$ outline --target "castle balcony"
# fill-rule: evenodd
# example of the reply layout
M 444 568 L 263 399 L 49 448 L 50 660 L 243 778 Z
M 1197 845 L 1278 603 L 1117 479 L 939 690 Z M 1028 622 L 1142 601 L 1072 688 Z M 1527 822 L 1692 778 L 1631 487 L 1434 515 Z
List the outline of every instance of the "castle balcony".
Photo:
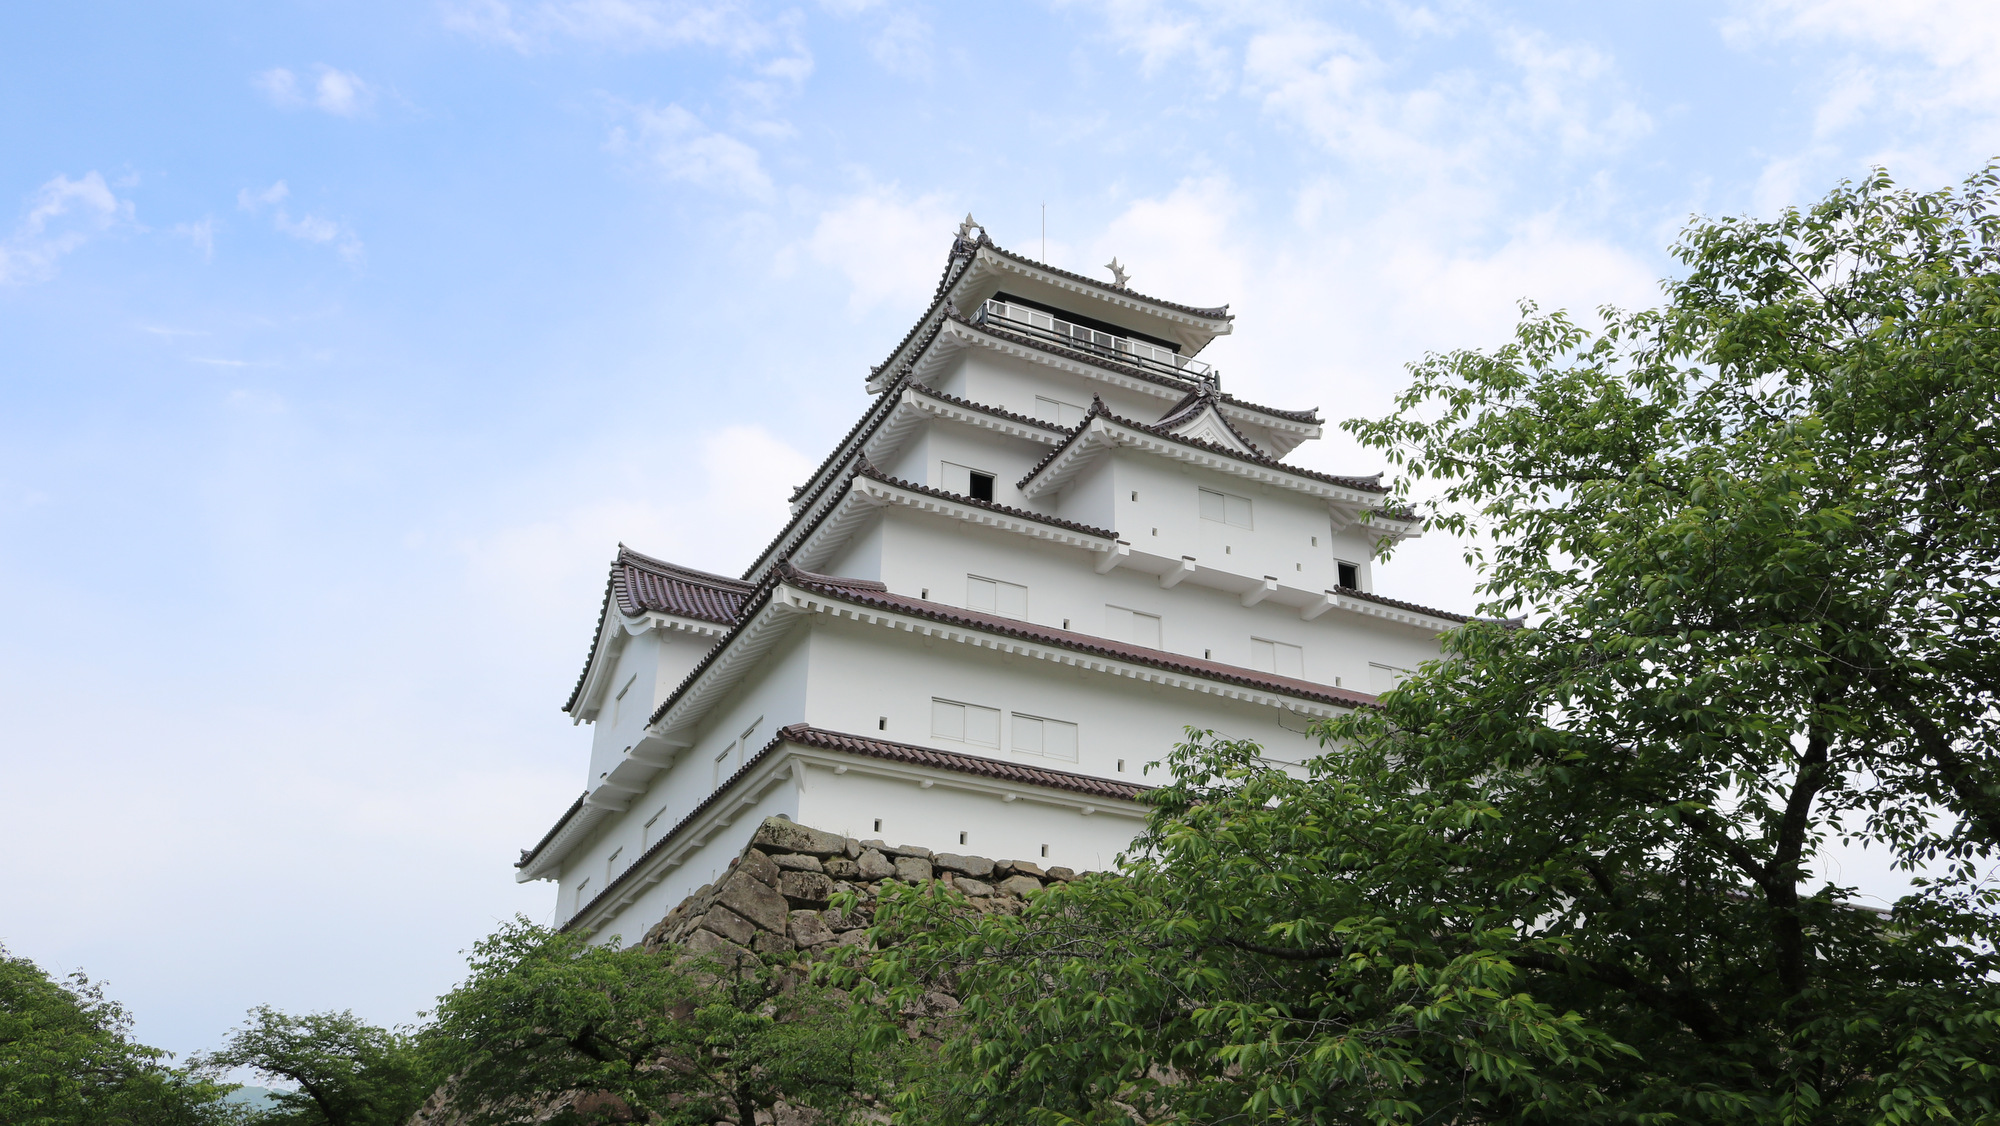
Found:
M 1213 376 L 1216 370 L 1205 362 L 1181 355 L 1168 347 L 1071 322 L 1029 306 L 997 299 L 990 299 L 981 303 L 975 312 L 972 322 L 1047 341 L 1062 347 L 1100 354 L 1117 361 L 1180 379 L 1199 380 Z

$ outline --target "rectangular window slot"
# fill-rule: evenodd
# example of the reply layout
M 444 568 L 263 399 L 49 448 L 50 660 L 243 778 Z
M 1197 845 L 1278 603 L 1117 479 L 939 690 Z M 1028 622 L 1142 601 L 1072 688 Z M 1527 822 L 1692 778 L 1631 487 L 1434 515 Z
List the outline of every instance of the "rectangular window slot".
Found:
M 1116 771 L 1122 773 L 1125 769 L 1125 760 L 1121 758 L 1116 760 Z
M 1133 644 L 1156 649 L 1161 647 L 1162 637 L 1161 618 L 1157 615 L 1150 614 L 1122 607 L 1107 605 L 1107 636 Z
M 1086 412 L 1085 408 L 1043 396 L 1036 396 L 1036 413 L 1038 418 L 1055 424 L 1064 428 L 1072 428 L 1081 423 Z
M 887 725 L 887 720 L 886 716 L 880 716 L 878 719 L 878 731 L 886 731 Z
M 882 819 L 878 818 L 873 820 L 873 831 L 878 832 L 882 831 L 883 823 Z
M 1021 585 L 968 574 L 966 606 L 970 609 L 988 612 L 1003 617 L 1022 619 L 1027 618 L 1027 588 Z
M 969 474 L 969 483 L 970 487 L 967 495 L 977 500 L 990 502 L 994 500 L 994 487 L 995 479 L 992 474 L 975 471 Z
M 998 709 L 933 698 L 933 737 L 997 748 L 1000 744 L 1000 713 Z
M 1130 493 L 1130 501 L 1136 502 L 1138 498 L 1138 494 L 1136 490 Z
M 714 757 L 712 788 L 719 788 L 723 781 L 732 774 L 731 761 L 737 749 L 737 744 L 732 742 Z
M 1313 536 L 1311 539 L 1311 545 L 1315 547 L 1317 546 L 1317 536 Z
M 1203 488 L 1199 490 L 1199 515 L 1203 519 L 1248 529 L 1252 527 L 1251 502 L 1249 498 Z
M 1340 561 L 1337 565 L 1337 583 L 1341 588 L 1359 590 L 1358 576 L 1358 565 L 1350 562 Z
M 1041 856 L 1044 858 L 1048 857 L 1049 853 L 1049 847 L 1046 843 L 1041 846 Z
M 1303 651 L 1301 646 L 1253 637 L 1251 641 L 1253 667 L 1277 675 L 1303 678 Z
M 1069 762 L 1077 762 L 1077 724 L 1014 712 L 1012 750 L 1020 754 L 1031 754 Z
M 959 834 L 959 839 L 958 843 L 961 845 L 965 845 L 969 843 L 967 832 L 961 831 Z

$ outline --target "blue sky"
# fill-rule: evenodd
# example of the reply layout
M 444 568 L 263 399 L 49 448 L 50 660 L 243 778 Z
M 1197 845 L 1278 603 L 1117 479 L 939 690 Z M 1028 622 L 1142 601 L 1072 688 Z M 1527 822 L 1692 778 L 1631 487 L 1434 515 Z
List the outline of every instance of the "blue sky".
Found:
M 791 4 L 546 0 L 263 3 L 10 5 L 0 15 L 0 722 L 0 940 L 53 968 L 87 968 L 135 1009 L 142 1037 L 181 1051 L 211 1045 L 254 1002 L 407 1021 L 455 978 L 462 949 L 511 912 L 548 918 L 547 885 L 514 886 L 509 865 L 580 789 L 586 735 L 557 712 L 579 667 L 615 543 L 730 572 L 773 532 L 787 492 L 863 407 L 862 379 L 922 310 L 958 218 L 971 210 L 1003 245 L 1047 256 L 1087 272 L 1116 253 L 1143 292 L 1237 310 L 1239 332 L 1212 350 L 1232 392 L 1337 418 L 1382 412 L 1405 363 L 1431 350 L 1499 341 L 1520 298 L 1579 309 L 1650 301 L 1674 233 L 1690 213 L 1770 213 L 1880 162 L 1913 185 L 1955 181 L 2000 151 L 2000 19 L 1989 4 L 1786 0 L 1664 5 L 1081 3 L 934 6 L 879 0 Z M 1455 607 L 1471 600 L 1455 545 L 1431 536 L 1379 572 L 1384 592 Z M 1295 460 L 1351 473 L 1383 468 L 1333 435 Z

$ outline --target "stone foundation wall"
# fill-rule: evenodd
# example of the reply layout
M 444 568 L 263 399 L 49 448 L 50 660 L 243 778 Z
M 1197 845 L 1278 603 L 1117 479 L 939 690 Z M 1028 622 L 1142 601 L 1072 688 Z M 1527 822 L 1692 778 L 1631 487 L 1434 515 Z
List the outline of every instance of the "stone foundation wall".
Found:
M 696 891 L 647 932 L 642 943 L 648 950 L 674 944 L 691 953 L 727 956 L 743 951 L 762 955 L 798 950 L 809 953 L 829 946 L 865 944 L 875 902 L 886 882 L 915 883 L 936 880 L 961 892 L 978 912 L 1018 913 L 1026 894 L 1079 875 L 1067 868 L 933 851 L 914 845 L 890 846 L 879 840 L 864 841 L 812 829 L 781 818 L 766 819 L 724 877 Z M 831 896 L 848 891 L 859 897 L 855 911 L 845 913 L 829 908 Z

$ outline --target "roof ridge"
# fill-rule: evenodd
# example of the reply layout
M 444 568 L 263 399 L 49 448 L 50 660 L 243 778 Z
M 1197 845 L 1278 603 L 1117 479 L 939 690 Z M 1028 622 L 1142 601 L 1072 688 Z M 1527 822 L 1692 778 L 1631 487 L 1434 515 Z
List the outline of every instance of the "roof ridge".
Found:
M 1073 444 L 1095 418 L 1101 416 L 1112 422 L 1170 441 L 1314 480 L 1386 495 L 1393 490 L 1379 484 L 1380 473 L 1367 477 L 1329 474 L 1292 465 L 1258 452 L 1248 454 L 1210 442 L 1181 435 L 1116 414 L 1106 407 L 1100 396 L 1093 396 L 1093 406 L 1065 440 L 1050 451 L 1017 483 L 1017 487 L 1024 487 Z
M 1219 307 L 1200 307 L 1169 301 L 1110 284 L 1100 279 L 1073 272 L 1001 247 L 984 236 L 981 240 L 982 247 L 1020 263 L 1092 285 L 1097 288 L 1125 293 L 1141 301 L 1212 320 L 1233 322 L 1234 317 L 1227 304 Z
M 890 476 L 870 466 L 865 473 L 858 466 L 856 475 L 885 484 L 983 509 L 1057 526 L 1115 541 L 1118 537 L 1115 532 L 1059 517 L 990 501 L 986 501 Z
M 631 563 L 663 573 L 696 581 L 712 582 L 729 588 L 740 588 L 746 592 L 754 586 L 741 579 L 704 571 L 644 554 L 628 547 L 621 542 L 618 546 L 618 555 L 614 561 L 614 566 Z

